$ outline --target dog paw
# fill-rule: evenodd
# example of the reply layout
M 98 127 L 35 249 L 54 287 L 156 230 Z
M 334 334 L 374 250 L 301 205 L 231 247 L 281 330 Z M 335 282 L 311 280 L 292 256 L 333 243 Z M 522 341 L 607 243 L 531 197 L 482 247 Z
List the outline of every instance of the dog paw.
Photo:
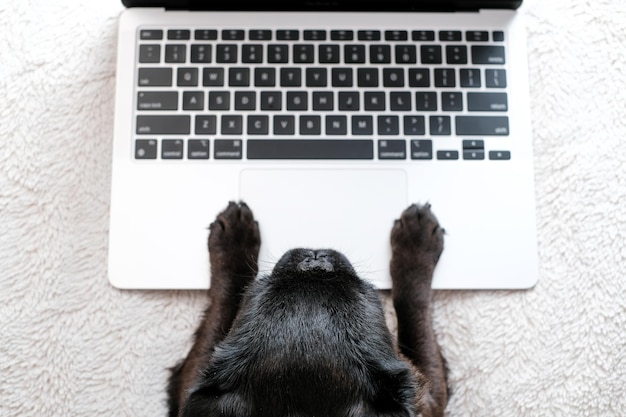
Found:
M 400 219 L 396 220 L 391 233 L 392 258 L 397 268 L 410 269 L 424 267 L 434 268 L 443 250 L 444 232 L 431 210 L 430 203 L 422 206 L 413 204 L 403 211 Z
M 210 231 L 208 243 L 212 271 L 212 275 L 216 276 L 223 272 L 236 276 L 255 276 L 258 271 L 258 257 L 260 246 L 260 236 L 259 227 L 249 207 L 243 202 L 238 203 L 230 202 L 227 208 L 218 215 L 213 223 L 209 226 Z

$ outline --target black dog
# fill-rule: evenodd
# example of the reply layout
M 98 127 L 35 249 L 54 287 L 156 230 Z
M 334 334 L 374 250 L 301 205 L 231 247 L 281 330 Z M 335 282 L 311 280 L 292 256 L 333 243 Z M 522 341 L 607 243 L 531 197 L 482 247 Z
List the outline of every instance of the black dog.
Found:
M 428 206 L 409 206 L 391 230 L 392 258 L 391 262 L 392 296 L 398 319 L 398 341 L 397 346 L 386 326 L 383 309 L 376 290 L 358 277 L 347 259 L 336 251 L 297 249 L 287 252 L 276 265 L 271 275 L 255 280 L 260 240 L 258 225 L 246 204 L 231 203 L 210 227 L 209 247 L 212 282 L 210 304 L 195 335 L 195 342 L 187 358 L 173 370 L 168 389 L 170 416 L 278 417 L 425 416 L 442 416 L 447 402 L 446 377 L 444 363 L 433 332 L 430 306 L 432 273 L 443 249 L 443 232 Z

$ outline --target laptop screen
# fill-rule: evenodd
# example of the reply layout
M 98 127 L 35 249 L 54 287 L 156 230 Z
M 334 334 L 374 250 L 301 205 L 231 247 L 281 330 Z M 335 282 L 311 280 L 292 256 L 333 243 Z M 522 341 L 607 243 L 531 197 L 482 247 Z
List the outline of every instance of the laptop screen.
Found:
M 193 10 L 234 10 L 241 11 L 245 10 L 268 11 L 272 10 L 279 11 L 313 11 L 317 10 L 356 11 L 463 11 L 489 8 L 496 9 L 517 9 L 521 4 L 523 0 L 297 0 L 293 0 L 287 4 L 282 0 L 266 0 L 254 2 L 247 0 L 231 0 L 227 1 L 215 0 L 121 0 L 126 7 L 164 7 L 170 9 Z

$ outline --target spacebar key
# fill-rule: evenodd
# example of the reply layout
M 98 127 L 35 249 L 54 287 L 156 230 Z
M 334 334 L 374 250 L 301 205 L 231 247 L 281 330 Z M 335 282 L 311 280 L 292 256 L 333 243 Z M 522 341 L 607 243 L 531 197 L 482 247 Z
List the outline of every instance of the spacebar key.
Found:
M 326 140 L 288 139 L 249 139 L 247 142 L 247 155 L 248 159 L 373 159 L 373 140 L 353 140 L 331 139 Z

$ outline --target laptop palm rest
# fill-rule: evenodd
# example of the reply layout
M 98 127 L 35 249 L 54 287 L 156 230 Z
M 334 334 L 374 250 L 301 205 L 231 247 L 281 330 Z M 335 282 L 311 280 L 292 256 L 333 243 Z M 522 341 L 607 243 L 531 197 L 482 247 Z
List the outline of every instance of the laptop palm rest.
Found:
M 361 277 L 371 282 L 379 288 L 390 288 L 389 268 L 390 250 L 389 237 L 392 225 L 407 205 L 407 178 L 404 170 L 345 169 L 250 169 L 242 171 L 240 178 L 240 198 L 250 206 L 260 226 L 262 242 L 259 259 L 260 274 L 268 274 L 283 253 L 295 247 L 328 248 L 338 250 L 348 257 Z

